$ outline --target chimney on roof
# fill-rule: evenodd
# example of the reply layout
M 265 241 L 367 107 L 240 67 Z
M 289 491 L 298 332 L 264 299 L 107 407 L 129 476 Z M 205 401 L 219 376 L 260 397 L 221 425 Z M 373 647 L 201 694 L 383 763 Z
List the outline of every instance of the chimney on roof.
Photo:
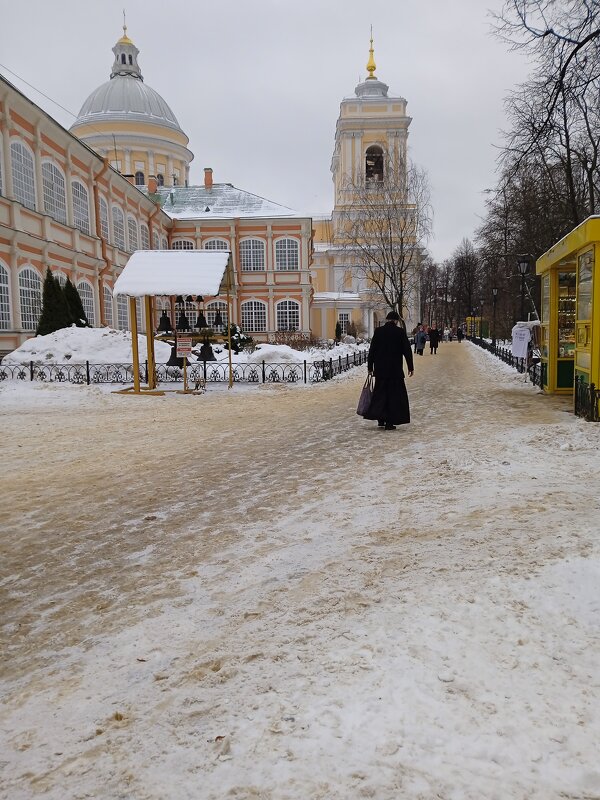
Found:
M 157 191 L 158 185 L 157 180 L 155 176 L 150 176 L 148 180 L 148 184 L 147 186 L 149 195 L 150 194 L 155 194 Z
M 213 185 L 213 179 L 212 175 L 213 171 L 212 168 L 204 168 L 204 185 L 205 189 L 210 190 Z

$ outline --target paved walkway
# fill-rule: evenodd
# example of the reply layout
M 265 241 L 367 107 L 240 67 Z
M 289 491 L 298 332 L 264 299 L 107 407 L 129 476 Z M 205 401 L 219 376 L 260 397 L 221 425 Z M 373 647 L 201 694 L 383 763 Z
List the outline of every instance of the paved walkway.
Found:
M 461 654 L 463 670 L 487 657 L 506 667 L 512 657 L 500 647 L 507 610 L 516 601 L 496 578 L 526 579 L 531 572 L 563 558 L 589 556 L 600 503 L 586 478 L 598 458 L 583 424 L 568 414 L 568 401 L 542 396 L 511 373 L 498 379 L 498 366 L 469 344 L 452 342 L 416 360 L 416 375 L 408 381 L 413 423 L 388 433 L 354 414 L 364 369 L 321 386 L 214 389 L 203 397 L 129 398 L 71 386 L 83 399 L 43 410 L 10 409 L 2 417 L 2 551 L 0 555 L 0 613 L 3 640 L 2 692 L 6 703 L 0 722 L 7 797 L 186 798 L 470 798 L 571 797 L 540 778 L 519 742 L 501 766 L 503 790 L 497 764 L 460 752 L 465 743 L 514 717 L 514 709 L 495 717 L 499 702 L 490 686 L 489 708 L 467 696 L 459 713 L 434 697 L 444 680 L 443 651 Z M 523 722 L 532 750 L 554 713 L 551 693 L 564 691 L 565 672 L 545 674 L 549 695 Z M 393 685 L 405 685 L 407 698 L 430 663 L 436 662 L 431 685 L 412 710 L 414 722 L 391 715 Z M 572 677 L 571 708 L 584 708 L 586 659 Z M 490 604 L 465 627 L 464 607 L 481 593 Z M 559 724 L 580 735 L 567 710 Z M 405 676 L 392 673 L 410 654 Z M 416 619 L 434 596 L 440 603 Z M 402 752 L 394 742 L 403 737 L 411 742 Z M 577 447 L 560 451 L 565 435 Z M 368 700 L 348 710 L 363 690 Z M 568 747 L 559 768 L 575 757 Z M 530 692 L 525 669 L 521 696 Z M 512 758 L 512 777 L 502 772 Z

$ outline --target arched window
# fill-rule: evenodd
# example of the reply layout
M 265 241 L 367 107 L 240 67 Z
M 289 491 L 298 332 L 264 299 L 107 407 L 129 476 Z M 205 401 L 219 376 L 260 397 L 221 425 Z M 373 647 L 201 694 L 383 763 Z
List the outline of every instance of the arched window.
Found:
M 136 316 L 137 328 L 139 334 L 143 331 L 142 303 L 142 299 L 138 297 L 136 300 Z
M 122 64 L 126 64 L 126 56 L 125 54 L 121 54 L 121 62 Z
M 144 250 L 150 250 L 150 239 L 148 226 L 141 222 L 140 226 L 141 244 L 141 248 Z
M 367 148 L 365 156 L 365 177 L 367 181 L 383 181 L 384 175 L 384 162 L 383 151 L 381 147 L 376 145 L 374 145 Z
M 113 313 L 113 299 L 111 290 L 106 284 L 103 288 L 104 310 L 104 314 L 106 322 L 109 327 L 113 327 L 114 320 Z
M 282 331 L 295 331 L 299 329 L 300 325 L 300 304 L 291 300 L 284 300 L 276 304 L 277 330 Z
M 161 249 L 165 249 L 164 250 L 168 249 L 168 244 L 167 237 L 165 236 L 163 236 L 161 240 Z
M 260 301 L 246 301 L 241 304 L 242 326 L 243 330 L 249 332 L 262 332 L 266 331 L 266 304 Z
M 54 277 L 60 284 L 63 289 L 65 288 L 67 278 L 66 277 L 64 273 L 60 272 L 54 272 L 52 273 Z
M 289 238 L 280 239 L 275 242 L 275 266 L 276 270 L 297 270 L 299 267 L 299 245 L 297 240 Z
M 162 187 L 163 185 L 164 187 L 164 176 L 160 173 L 156 175 L 157 185 Z
M 87 319 L 91 326 L 95 325 L 94 293 L 91 285 L 86 281 L 83 280 L 78 283 L 76 287 L 81 299 L 84 311 L 86 315 Z
M 205 241 L 203 246 L 205 250 L 229 250 L 230 246 L 228 242 L 222 239 L 210 239 Z
M 100 219 L 100 229 L 102 238 L 107 242 L 109 242 L 109 232 L 108 211 L 108 207 L 107 203 L 103 197 L 99 197 Z
M 126 250 L 125 238 L 124 215 L 122 210 L 116 206 L 112 206 L 112 216 L 113 228 L 114 242 L 117 247 L 122 250 Z
M 72 181 L 73 212 L 73 219 L 75 227 L 87 234 L 90 234 L 89 213 L 89 205 L 88 192 L 85 186 L 80 181 Z
M 0 262 L 0 330 L 10 330 L 10 304 L 9 281 L 9 277 L 8 270 Z
M 209 328 L 215 328 L 215 317 L 218 310 L 221 313 L 222 321 L 222 326 L 226 329 L 228 325 L 227 303 L 220 301 L 212 301 L 206 305 L 206 318 Z
M 242 271 L 260 271 L 265 269 L 265 245 L 263 241 L 258 239 L 245 239 L 240 242 L 240 249 L 241 267 Z
M 138 249 L 139 249 L 138 232 L 137 222 L 134 217 L 128 216 L 127 222 L 128 226 L 128 230 L 129 252 L 133 252 Z
M 195 249 L 193 241 L 181 239 L 180 240 L 176 240 L 172 242 L 172 250 L 191 250 Z
M 41 313 L 42 297 L 42 284 L 40 276 L 33 268 L 28 267 L 20 271 L 18 278 L 19 294 L 19 300 L 21 316 L 21 323 L 22 329 L 28 331 L 35 330 Z
M 160 248 L 160 242 L 158 234 L 154 230 L 153 235 L 153 245 L 152 245 L 154 250 L 159 250 Z
M 36 197 L 34 171 L 34 163 L 32 155 L 25 145 L 19 141 L 11 143 L 10 148 L 14 198 L 29 209 L 36 210 Z
M 138 170 L 135 174 L 135 185 L 140 186 L 146 185 L 145 184 L 145 177 L 143 172 Z
M 128 57 L 129 66 L 133 64 L 133 58 L 131 54 Z
M 126 296 L 122 295 L 117 295 L 117 328 L 120 330 L 128 330 L 129 327 L 128 322 L 128 300 Z
M 53 162 L 45 161 L 42 165 L 42 172 L 44 211 L 58 221 L 63 223 L 67 222 L 66 207 L 65 180 L 61 171 Z

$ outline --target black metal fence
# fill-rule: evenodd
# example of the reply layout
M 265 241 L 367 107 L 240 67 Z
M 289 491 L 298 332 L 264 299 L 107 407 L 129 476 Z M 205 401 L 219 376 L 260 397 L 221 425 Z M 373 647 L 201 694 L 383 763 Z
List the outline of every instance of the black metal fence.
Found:
M 271 363 L 263 361 L 256 363 L 233 363 L 232 376 L 234 382 L 252 384 L 279 383 L 286 384 L 323 382 L 351 369 L 366 363 L 368 350 L 362 350 L 349 355 L 309 362 Z M 79 384 L 128 384 L 133 382 L 133 365 L 124 363 L 118 364 L 93 364 L 88 361 L 82 364 L 40 365 L 32 361 L 27 364 L 16 365 L 0 364 L 0 381 L 13 380 Z M 229 381 L 229 362 L 215 362 L 197 361 L 187 365 L 187 378 L 189 382 L 223 383 Z M 183 369 L 175 366 L 156 364 L 157 383 L 183 383 Z M 148 363 L 143 361 L 140 365 L 140 376 L 144 382 L 148 382 Z
M 583 381 L 577 374 L 575 377 L 574 400 L 575 414 L 589 421 L 600 422 L 600 389 L 597 389 L 593 383 L 590 384 Z

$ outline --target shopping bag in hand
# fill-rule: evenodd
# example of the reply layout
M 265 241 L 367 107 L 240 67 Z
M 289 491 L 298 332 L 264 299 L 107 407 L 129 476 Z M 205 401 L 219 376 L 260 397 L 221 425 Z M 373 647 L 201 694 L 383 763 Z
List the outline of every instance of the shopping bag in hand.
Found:
M 359 415 L 363 416 L 367 413 L 371 403 L 373 392 L 373 379 L 371 375 L 368 375 L 360 395 L 356 413 Z

